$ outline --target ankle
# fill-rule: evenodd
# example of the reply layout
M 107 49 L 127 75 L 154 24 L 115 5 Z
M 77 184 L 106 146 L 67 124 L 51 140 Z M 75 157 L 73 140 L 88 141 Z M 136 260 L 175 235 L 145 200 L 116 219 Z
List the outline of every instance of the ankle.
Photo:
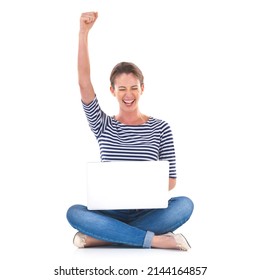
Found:
M 112 243 L 97 239 L 96 239 L 92 237 L 88 236 L 88 238 L 86 240 L 86 247 L 91 247 L 102 246 L 111 245 Z

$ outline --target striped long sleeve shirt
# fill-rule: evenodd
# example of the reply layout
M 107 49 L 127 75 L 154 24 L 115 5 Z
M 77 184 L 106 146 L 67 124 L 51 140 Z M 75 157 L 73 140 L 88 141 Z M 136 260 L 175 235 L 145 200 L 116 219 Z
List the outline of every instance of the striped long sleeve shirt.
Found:
M 164 160 L 169 161 L 169 178 L 176 178 L 176 165 L 174 143 L 171 129 L 168 123 L 162 120 L 150 117 L 146 123 L 139 125 L 130 125 L 122 124 L 113 117 L 109 116 L 103 112 L 99 105 L 97 98 L 96 98 L 88 105 L 82 103 L 89 125 L 97 140 L 99 145 L 101 161 L 141 161 Z

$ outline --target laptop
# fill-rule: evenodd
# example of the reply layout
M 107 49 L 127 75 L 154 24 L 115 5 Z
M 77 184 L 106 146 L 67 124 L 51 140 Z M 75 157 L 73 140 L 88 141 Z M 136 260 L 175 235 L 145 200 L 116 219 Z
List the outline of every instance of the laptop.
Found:
M 168 206 L 169 172 L 169 161 L 114 161 L 110 162 L 87 162 L 87 203 L 88 209 L 93 210 L 140 209 L 165 208 Z

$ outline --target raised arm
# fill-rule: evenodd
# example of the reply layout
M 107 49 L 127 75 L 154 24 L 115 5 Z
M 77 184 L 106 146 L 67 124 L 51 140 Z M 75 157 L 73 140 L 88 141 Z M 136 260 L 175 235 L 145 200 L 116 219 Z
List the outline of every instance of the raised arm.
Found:
M 94 24 L 98 16 L 98 12 L 88 12 L 82 14 L 80 18 L 79 44 L 78 51 L 78 79 L 81 95 L 82 100 L 85 104 L 89 104 L 95 97 L 95 93 L 91 82 L 90 67 L 89 55 L 88 46 L 88 35 L 90 30 Z

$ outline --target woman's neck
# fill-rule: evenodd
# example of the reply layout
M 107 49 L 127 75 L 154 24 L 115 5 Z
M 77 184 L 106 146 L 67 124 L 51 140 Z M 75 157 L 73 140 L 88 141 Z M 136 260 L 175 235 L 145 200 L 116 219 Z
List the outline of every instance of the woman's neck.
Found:
M 148 121 L 149 117 L 143 114 L 139 111 L 133 112 L 124 112 L 120 111 L 118 115 L 115 116 L 115 119 L 120 122 L 124 124 L 131 125 L 138 125 L 143 124 Z

